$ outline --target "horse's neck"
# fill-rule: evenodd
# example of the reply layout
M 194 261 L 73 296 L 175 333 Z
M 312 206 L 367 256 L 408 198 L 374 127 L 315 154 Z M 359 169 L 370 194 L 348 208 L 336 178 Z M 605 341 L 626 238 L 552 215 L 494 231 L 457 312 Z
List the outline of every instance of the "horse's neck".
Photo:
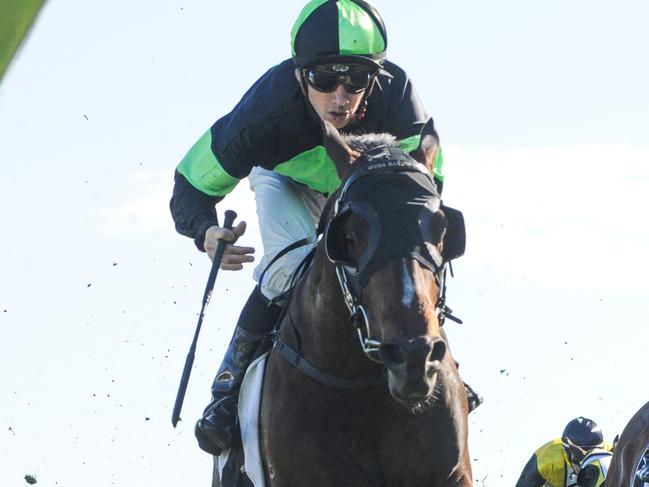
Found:
M 333 267 L 328 261 L 321 247 L 316 252 L 312 266 L 296 289 L 290 305 L 289 319 L 284 322 L 283 333 L 299 342 L 300 353 L 315 365 L 326 367 L 332 373 L 331 367 L 349 372 L 352 367 L 362 374 L 371 369 L 373 364 L 367 359 L 361 349 L 356 331 L 351 324 L 349 312 L 343 300 Z
M 349 321 L 349 313 L 344 303 L 332 266 L 318 252 L 314 258 L 313 264 L 301 285 L 296 289 L 297 293 L 292 300 L 291 315 L 295 326 L 302 335 L 307 335 L 317 342 L 319 348 L 329 345 L 344 346 L 348 343 L 353 346 L 353 331 Z

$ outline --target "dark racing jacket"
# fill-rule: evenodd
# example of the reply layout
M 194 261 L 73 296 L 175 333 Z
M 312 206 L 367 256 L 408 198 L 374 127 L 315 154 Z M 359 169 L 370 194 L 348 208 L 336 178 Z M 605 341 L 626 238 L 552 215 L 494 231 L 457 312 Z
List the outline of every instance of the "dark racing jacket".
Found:
M 177 167 L 170 209 L 178 232 L 194 239 L 198 248 L 202 250 L 205 232 L 211 225 L 219 225 L 214 206 L 257 166 L 277 172 L 326 195 L 331 194 L 340 184 L 334 165 L 323 148 L 323 136 L 319 118 L 308 102 L 296 78 L 293 62 L 289 59 L 267 71 L 245 94 L 231 112 L 218 120 L 193 146 Z M 346 134 L 389 133 L 401 141 L 400 146 L 410 152 L 418 147 L 421 131 L 428 117 L 406 73 L 393 63 L 387 62 L 379 74 L 369 97 L 364 117 L 351 123 L 341 131 Z M 438 182 L 443 182 L 441 150 L 435 164 L 435 177 Z

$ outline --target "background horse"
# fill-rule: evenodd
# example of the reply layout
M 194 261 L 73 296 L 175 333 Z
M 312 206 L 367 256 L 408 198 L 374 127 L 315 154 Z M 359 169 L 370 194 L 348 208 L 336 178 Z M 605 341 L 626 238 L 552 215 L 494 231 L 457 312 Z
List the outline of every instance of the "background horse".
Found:
M 464 226 L 454 232 L 448 215 L 460 213 L 442 207 L 430 170 L 437 145 L 431 123 L 424 128 L 416 162 L 397 147 L 393 137 L 370 135 L 348 139 L 351 148 L 331 125 L 325 125 L 325 144 L 343 183 L 322 214 L 327 227 L 313 255 L 311 266 L 296 285 L 267 364 L 260 417 L 262 454 L 265 464 L 267 485 L 274 487 L 381 487 L 403 487 L 472 486 L 472 477 L 467 442 L 467 396 L 439 326 L 444 314 L 444 270 L 446 262 L 464 251 Z M 452 240 L 460 231 L 460 251 Z
M 641 460 L 645 452 L 649 446 L 649 401 L 638 410 L 625 427 L 615 448 L 609 471 L 606 480 L 606 487 L 636 487 L 646 485 L 641 481 L 636 479 L 636 473 Z

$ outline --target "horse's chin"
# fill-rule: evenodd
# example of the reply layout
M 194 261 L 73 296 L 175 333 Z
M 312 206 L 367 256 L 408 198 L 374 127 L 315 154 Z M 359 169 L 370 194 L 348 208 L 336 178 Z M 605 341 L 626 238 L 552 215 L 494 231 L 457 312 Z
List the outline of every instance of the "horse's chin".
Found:
M 396 378 L 392 373 L 388 373 L 388 385 L 390 393 L 395 400 L 414 413 L 420 412 L 434 405 L 435 399 L 435 387 L 437 376 L 437 372 L 431 377 L 426 377 L 424 381 L 419 381 L 418 387 L 414 387 L 407 381 L 403 381 Z

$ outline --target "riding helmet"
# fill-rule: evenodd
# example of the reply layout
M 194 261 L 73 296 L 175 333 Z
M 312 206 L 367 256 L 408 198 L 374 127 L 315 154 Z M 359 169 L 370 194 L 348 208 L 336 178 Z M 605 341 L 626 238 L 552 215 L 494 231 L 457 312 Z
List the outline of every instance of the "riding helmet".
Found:
M 579 416 L 578 418 L 571 420 L 566 426 L 562 435 L 562 441 L 565 443 L 571 443 L 583 448 L 588 448 L 601 447 L 604 441 L 602 432 L 600 428 L 593 420 Z
M 292 55 L 296 67 L 300 68 L 329 63 L 350 63 L 363 64 L 375 69 L 379 69 L 386 57 L 387 35 L 384 23 L 381 16 L 375 7 L 365 0 L 311 0 L 302 10 L 293 27 L 291 34 Z

